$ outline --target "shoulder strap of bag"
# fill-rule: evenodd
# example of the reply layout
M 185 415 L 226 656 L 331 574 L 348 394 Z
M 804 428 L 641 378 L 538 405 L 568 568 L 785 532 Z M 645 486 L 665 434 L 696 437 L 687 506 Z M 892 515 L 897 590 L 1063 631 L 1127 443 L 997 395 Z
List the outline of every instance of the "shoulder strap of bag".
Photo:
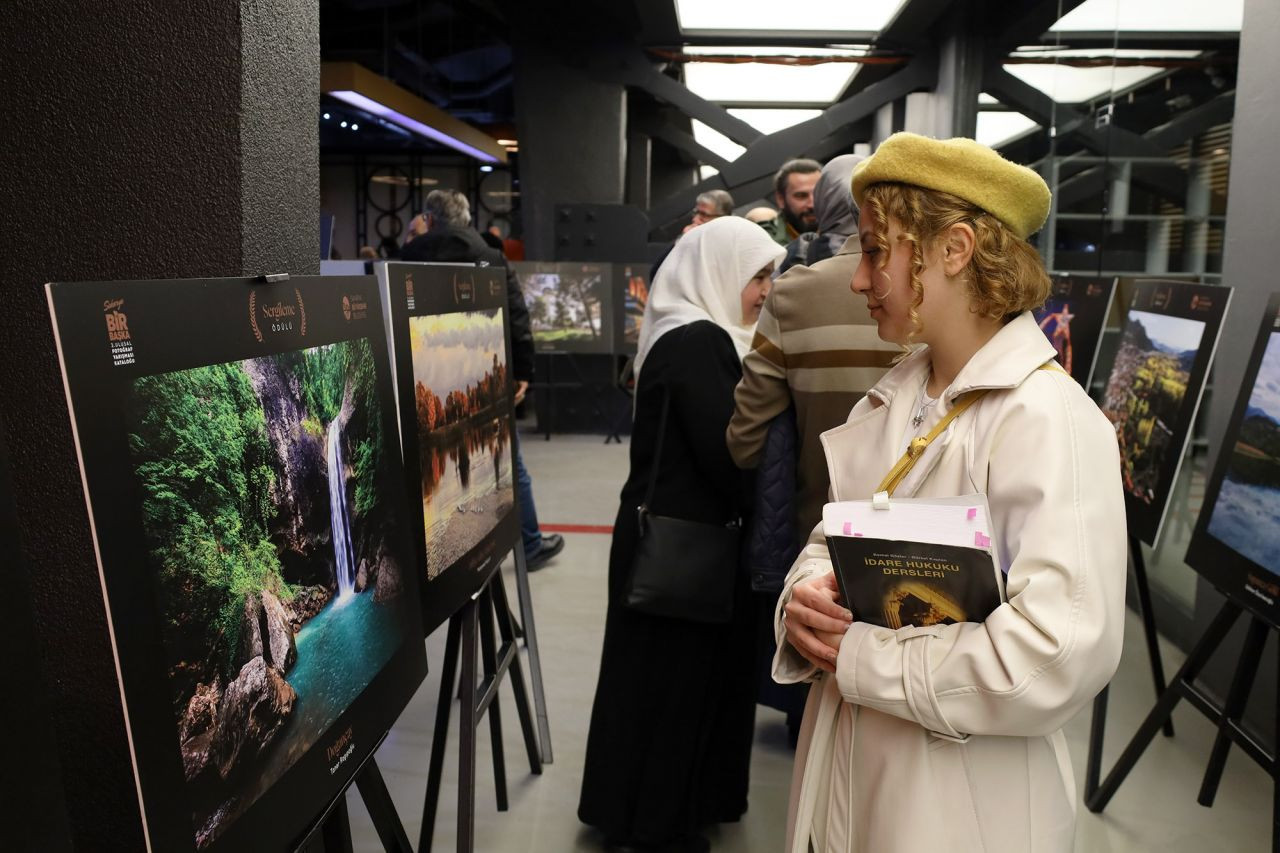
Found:
M 662 388 L 663 401 L 654 456 L 651 465 L 651 469 L 645 496 L 640 509 L 643 524 L 643 516 L 650 506 L 655 494 L 670 406 L 670 393 L 664 381 Z
M 981 389 L 969 393 L 946 414 L 925 436 L 914 438 L 903 455 L 891 469 L 876 489 L 876 493 L 884 492 L 891 496 L 897 487 L 906 477 L 932 441 L 945 431 L 952 422 L 988 393 L 992 389 Z M 1055 360 L 1039 366 L 1038 370 L 1046 370 L 1064 372 Z

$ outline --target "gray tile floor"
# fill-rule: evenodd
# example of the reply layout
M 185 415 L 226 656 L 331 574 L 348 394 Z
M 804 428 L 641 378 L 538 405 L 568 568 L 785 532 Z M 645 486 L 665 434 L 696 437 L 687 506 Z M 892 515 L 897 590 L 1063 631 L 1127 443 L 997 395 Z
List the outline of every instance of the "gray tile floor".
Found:
M 575 819 L 581 768 L 602 635 L 609 536 L 570 533 L 564 553 L 531 578 L 555 759 L 539 778 L 529 775 L 509 687 L 502 690 L 501 707 L 511 811 L 496 812 L 487 724 L 481 730 L 477 763 L 476 850 L 518 853 L 558 853 L 600 850 L 599 839 Z M 1182 707 L 1175 714 L 1176 738 L 1157 738 L 1102 816 L 1080 809 L 1076 849 L 1090 853 L 1141 851 L 1262 851 L 1269 847 L 1272 786 L 1269 777 L 1237 751 L 1230 757 L 1215 808 L 1201 807 L 1195 802 L 1214 731 L 1193 709 Z M 627 446 L 605 445 L 595 436 L 556 436 L 550 442 L 525 434 L 524 457 L 532 475 L 539 514 L 543 524 L 612 524 L 627 465 Z M 714 850 L 762 853 L 781 850 L 791 763 L 780 713 L 760 707 L 752 766 L 750 810 L 740 824 L 723 826 L 712 837 Z M 378 753 L 377 760 L 411 840 L 418 838 L 444 642 L 443 628 L 426 640 L 431 672 Z M 1109 767 L 1154 701 L 1138 619 L 1130 613 L 1123 659 L 1112 687 L 1105 767 Z M 435 825 L 433 849 L 446 852 L 456 848 L 457 710 L 455 705 L 439 813 Z M 353 790 L 348 796 L 357 852 L 381 849 L 362 802 Z M 1066 727 L 1078 783 L 1082 786 L 1089 719 L 1087 710 Z M 1172 672 L 1183 656 L 1171 646 L 1164 646 L 1166 667 Z M 514 585 L 508 565 L 507 588 L 514 601 Z

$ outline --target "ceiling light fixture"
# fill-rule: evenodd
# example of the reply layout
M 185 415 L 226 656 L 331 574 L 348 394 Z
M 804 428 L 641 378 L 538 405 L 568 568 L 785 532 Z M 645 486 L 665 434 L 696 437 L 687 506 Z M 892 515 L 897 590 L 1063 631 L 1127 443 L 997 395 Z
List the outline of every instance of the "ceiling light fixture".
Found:
M 321 88 L 324 93 L 415 133 L 487 163 L 506 163 L 506 151 L 489 135 L 454 117 L 389 80 L 353 62 L 323 62 L 321 66 Z
M 510 147 L 517 145 L 517 140 L 501 138 L 496 140 L 497 144 Z
M 326 112 L 322 115 L 325 120 L 329 120 L 330 118 L 330 113 Z
M 486 164 L 480 166 L 479 169 L 482 172 L 487 173 L 493 171 L 493 166 Z
M 351 123 L 351 129 L 354 130 L 358 130 L 359 125 L 355 123 Z

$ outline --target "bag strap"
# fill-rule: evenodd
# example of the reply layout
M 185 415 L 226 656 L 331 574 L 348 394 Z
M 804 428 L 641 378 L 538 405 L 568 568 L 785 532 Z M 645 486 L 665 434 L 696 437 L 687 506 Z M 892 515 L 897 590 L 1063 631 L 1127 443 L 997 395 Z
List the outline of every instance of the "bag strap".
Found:
M 906 451 L 877 487 L 876 493 L 884 492 L 891 496 L 896 488 L 906 477 L 932 441 L 940 435 L 952 422 L 986 395 L 991 389 L 979 389 L 968 394 L 943 417 L 925 436 L 912 439 Z M 1065 372 L 1054 360 L 1039 366 L 1038 370 Z
M 656 489 L 670 406 L 670 392 L 664 381 L 662 387 L 663 401 L 658 430 L 658 435 L 648 483 L 643 502 L 640 508 L 641 515 L 648 511 L 653 499 Z

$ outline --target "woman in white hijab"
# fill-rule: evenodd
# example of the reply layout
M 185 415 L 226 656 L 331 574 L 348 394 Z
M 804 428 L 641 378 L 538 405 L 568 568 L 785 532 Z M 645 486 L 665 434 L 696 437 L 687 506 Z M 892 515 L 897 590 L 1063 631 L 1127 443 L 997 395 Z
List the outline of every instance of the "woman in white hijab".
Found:
M 609 601 L 600 672 L 588 740 L 578 817 L 601 831 L 609 844 L 645 850 L 698 851 L 709 849 L 700 829 L 714 822 L 737 821 L 745 811 L 754 714 L 754 630 L 748 577 L 739 571 L 733 617 L 724 625 L 648 615 L 628 609 L 622 600 L 639 539 L 637 506 L 644 502 L 655 463 L 657 472 L 650 508 L 653 514 L 719 525 L 743 516 L 752 503 L 751 492 L 727 451 L 724 435 L 733 407 L 733 393 L 775 265 L 784 252 L 758 225 L 737 217 L 724 217 L 705 224 L 683 235 L 661 268 L 648 303 L 637 358 L 636 413 L 632 436 L 629 476 L 622 490 L 609 563 Z

